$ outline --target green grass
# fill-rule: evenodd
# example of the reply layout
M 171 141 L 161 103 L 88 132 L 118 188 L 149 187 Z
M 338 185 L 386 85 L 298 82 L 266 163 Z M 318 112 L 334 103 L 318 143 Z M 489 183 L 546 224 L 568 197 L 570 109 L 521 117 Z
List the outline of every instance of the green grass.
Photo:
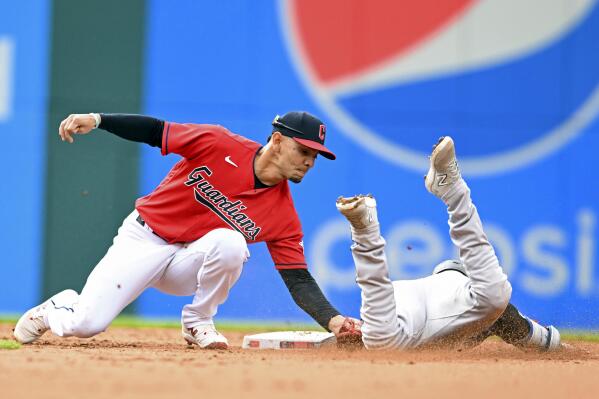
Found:
M 218 329 L 224 332 L 230 331 L 245 332 L 263 332 L 293 330 L 307 330 L 322 331 L 322 329 L 314 323 L 292 323 L 265 321 L 229 321 L 225 320 L 216 322 Z M 167 328 L 180 329 L 180 321 L 172 319 L 149 319 L 132 316 L 118 316 L 110 326 L 116 327 L 139 328 Z M 565 329 L 560 331 L 562 339 L 570 341 L 599 342 L 599 331 L 569 330 Z M 19 316 L 15 315 L 0 315 L 0 323 L 8 323 L 13 324 L 17 321 Z M 4 348 L 3 344 L 7 344 L 0 339 L 0 349 Z M 15 341 L 7 341 L 17 345 Z
M 0 350 L 5 349 L 9 350 L 14 349 L 19 349 L 21 346 L 21 344 L 17 342 L 12 340 L 8 340 L 0 339 Z
M 315 331 L 323 330 L 315 324 L 291 323 L 264 321 L 228 321 L 217 321 L 216 325 L 219 330 L 224 331 L 252 332 L 259 331 L 273 331 L 296 330 L 317 330 Z M 111 326 L 119 327 L 140 328 L 173 328 L 180 329 L 181 325 L 179 320 L 163 319 L 146 319 L 133 316 L 120 316 L 112 322 Z
M 16 322 L 20 316 L 16 315 L 6 314 L 2 314 L 4 315 L 0 315 L 0 322 L 5 323 L 16 323 Z
M 599 332 L 584 331 L 572 330 L 564 330 L 559 332 L 563 340 L 572 341 L 598 342 L 599 342 Z
M 262 321 L 258 320 L 254 321 L 230 321 L 225 320 L 215 322 L 218 329 L 222 331 L 254 332 L 258 331 L 262 332 L 291 330 L 322 331 L 320 327 L 314 323 L 290 323 L 282 322 Z M 111 323 L 111 327 L 141 328 L 170 328 L 177 329 L 181 328 L 180 321 L 175 319 L 150 319 L 133 316 L 119 316 Z M 13 315 L 0 315 L 0 323 L 5 323 L 14 324 L 18 320 L 19 316 Z

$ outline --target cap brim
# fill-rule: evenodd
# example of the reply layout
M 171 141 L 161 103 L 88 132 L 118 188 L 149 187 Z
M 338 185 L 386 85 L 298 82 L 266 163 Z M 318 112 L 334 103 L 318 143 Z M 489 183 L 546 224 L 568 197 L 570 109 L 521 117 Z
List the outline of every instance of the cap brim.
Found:
M 333 153 L 327 148 L 323 145 L 317 142 L 311 140 L 303 139 L 296 137 L 292 137 L 294 140 L 303 145 L 312 149 L 316 150 L 324 157 L 331 160 L 335 160 L 336 158 L 335 154 Z

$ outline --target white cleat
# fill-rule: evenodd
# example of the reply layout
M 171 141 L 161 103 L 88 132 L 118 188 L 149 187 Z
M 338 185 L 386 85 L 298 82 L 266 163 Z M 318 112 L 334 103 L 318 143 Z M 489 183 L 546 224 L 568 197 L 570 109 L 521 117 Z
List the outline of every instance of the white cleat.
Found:
M 425 178 L 425 185 L 428 191 L 440 198 L 447 193 L 454 183 L 460 180 L 461 176 L 455 153 L 455 148 L 454 143 L 451 137 L 447 136 L 440 138 L 438 142 L 433 146 L 433 150 L 430 159 L 430 165 L 429 170 Z
M 29 310 L 19 319 L 14 329 L 13 335 L 17 341 L 23 344 L 32 343 L 41 337 L 49 328 L 47 321 L 47 314 L 49 310 L 64 307 L 68 309 L 64 304 L 69 302 L 69 306 L 76 301 L 78 294 L 72 290 L 65 290 L 55 295 L 40 305 Z
M 203 349 L 228 349 L 228 339 L 218 332 L 213 324 L 208 324 L 192 328 L 182 327 L 182 335 L 183 337 L 189 345 L 197 345 Z
M 338 211 L 346 217 L 354 229 L 358 230 L 367 228 L 373 226 L 378 225 L 378 220 L 376 206 L 376 200 L 370 194 L 366 196 L 361 194 L 356 196 L 345 198 L 341 196 L 337 199 L 336 204 Z
M 558 350 L 562 348 L 561 339 L 561 337 L 559 331 L 553 326 L 547 326 L 548 335 L 545 350 L 550 352 L 553 351 Z
M 523 347 L 530 348 L 542 351 L 552 352 L 563 348 L 559 331 L 553 326 L 543 326 L 528 317 L 525 317 L 529 324 L 531 329 L 530 335 L 523 344 Z

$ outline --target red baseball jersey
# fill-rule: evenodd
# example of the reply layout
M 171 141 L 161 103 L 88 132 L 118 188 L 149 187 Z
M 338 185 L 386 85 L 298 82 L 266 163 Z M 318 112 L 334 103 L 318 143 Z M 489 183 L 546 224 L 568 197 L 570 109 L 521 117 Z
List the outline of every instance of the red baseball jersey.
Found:
M 170 243 L 195 241 L 216 228 L 228 228 L 240 232 L 248 243 L 265 242 L 277 269 L 306 268 L 303 246 L 303 235 L 300 222 L 295 209 L 287 180 L 271 187 L 256 189 L 253 163 L 260 144 L 233 133 L 221 126 L 201 124 L 179 124 L 165 121 L 163 133 L 162 154 L 176 153 L 183 157 L 171 170 L 156 189 L 148 195 L 137 200 L 136 208 L 142 217 L 155 233 Z

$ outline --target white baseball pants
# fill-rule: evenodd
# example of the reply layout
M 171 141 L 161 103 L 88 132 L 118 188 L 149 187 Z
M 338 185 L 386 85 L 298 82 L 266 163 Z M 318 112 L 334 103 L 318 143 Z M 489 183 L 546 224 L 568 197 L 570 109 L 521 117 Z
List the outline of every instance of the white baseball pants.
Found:
M 89 276 L 82 292 L 69 303 L 62 303 L 60 307 L 49 311 L 47 318 L 51 331 L 58 336 L 90 337 L 104 331 L 119 313 L 148 287 L 154 287 L 166 293 L 182 296 L 195 295 L 192 303 L 185 306 L 182 312 L 182 323 L 189 328 L 211 323 L 219 305 L 225 301 L 231 288 L 239 278 L 243 265 L 250 256 L 244 237 L 239 233 L 228 229 L 216 229 L 194 242 L 187 244 L 169 244 L 153 233 L 149 225 L 142 226 L 136 219 L 139 214 L 135 210 L 125 219 L 108 251 Z
M 352 249 L 357 275 L 357 282 L 362 292 L 361 318 L 364 322 L 362 328 L 364 345 L 370 349 L 397 348 L 412 348 L 431 343 L 455 343 L 489 328 L 502 313 L 509 302 L 511 294 L 511 287 L 485 234 L 476 208 L 470 199 L 470 191 L 465 182 L 461 179 L 443 199 L 448 207 L 450 236 L 453 243 L 458 247 L 460 259 L 468 276 L 457 271 L 449 270 L 421 279 L 390 282 L 384 249 L 385 244 L 378 225 L 364 230 L 352 230 L 353 244 Z

